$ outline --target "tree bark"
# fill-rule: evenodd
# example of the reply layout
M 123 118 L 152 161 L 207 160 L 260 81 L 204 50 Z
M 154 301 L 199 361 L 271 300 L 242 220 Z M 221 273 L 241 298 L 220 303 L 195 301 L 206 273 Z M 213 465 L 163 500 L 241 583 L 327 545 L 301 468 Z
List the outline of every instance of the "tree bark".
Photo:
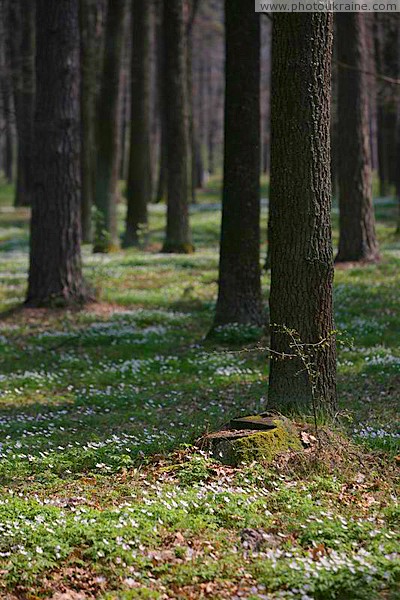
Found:
M 375 221 L 372 197 L 372 182 L 371 153 L 369 135 L 369 121 L 367 75 L 368 58 L 366 42 L 366 28 L 365 15 L 361 13 L 337 13 L 337 31 L 339 71 L 338 92 L 338 135 L 340 150 L 338 154 L 339 216 L 339 248 L 336 262 L 355 261 L 375 261 L 379 259 L 379 250 L 375 230 Z M 351 65 L 354 69 L 344 68 L 341 64 Z
M 104 56 L 97 119 L 97 156 L 95 198 L 96 208 L 96 220 L 94 246 L 93 252 L 108 252 L 118 247 L 119 243 L 118 238 L 116 210 L 118 187 L 119 144 L 120 90 L 124 24 L 126 9 L 126 0 L 108 0 L 108 8 L 106 22 L 104 45 Z
M 166 112 L 164 86 L 165 56 L 164 51 L 165 47 L 164 36 L 163 18 L 157 19 L 156 32 L 156 77 L 158 102 L 159 124 L 160 133 L 159 138 L 158 169 L 157 185 L 155 199 L 155 203 L 160 203 L 165 197 L 167 177 L 167 161 L 166 138 Z M 158 0 L 157 7 L 162 14 L 163 4 L 164 0 Z
M 96 148 L 95 135 L 95 118 L 97 73 L 99 44 L 96 38 L 98 25 L 97 4 L 96 0 L 80 0 L 81 61 L 81 158 L 82 201 L 81 208 L 82 238 L 83 242 L 88 243 L 92 241 L 92 208 L 94 200 L 95 178 L 95 152 Z
M 163 10 L 164 24 L 165 58 L 165 78 L 164 85 L 166 120 L 167 173 L 167 220 L 166 237 L 163 247 L 163 252 L 190 253 L 194 250 L 191 239 L 188 208 L 188 144 L 186 94 L 187 90 L 185 48 L 185 35 L 183 15 L 183 0 L 164 0 Z
M 214 326 L 229 323 L 251 324 L 262 325 L 264 321 L 261 294 L 260 265 L 260 64 L 260 17 L 252 11 L 251 0 L 225 0 L 225 11 L 226 58 L 224 168 L 219 275 L 219 287 Z
M 1 158 L 1 166 L 4 172 L 4 176 L 9 184 L 13 179 L 13 129 L 12 125 L 13 121 L 12 114 L 12 88 L 10 74 L 10 66 L 9 37 L 10 33 L 7 26 L 7 18 L 8 6 L 4 0 L 0 4 L 0 20 L 0 85 L 2 116 L 1 114 L 4 139 L 2 139 Z
M 26 303 L 30 306 L 59 305 L 82 303 L 87 296 L 82 276 L 80 248 L 81 233 L 80 224 L 80 171 L 79 34 L 78 0 L 37 0 L 37 90 L 34 126 L 35 144 L 34 167 L 34 184 L 32 202 L 29 281 Z
M 31 205 L 32 187 L 33 126 L 35 92 L 35 0 L 24 2 L 20 0 L 12 0 L 9 5 L 10 48 L 14 94 L 14 102 L 16 117 L 17 143 L 17 177 L 14 206 L 27 206 Z
M 151 3 L 140 0 L 133 0 L 132 7 L 132 32 L 133 38 L 131 66 L 131 119 L 129 167 L 127 191 L 127 213 L 124 246 L 138 245 L 141 240 L 141 232 L 148 227 L 148 215 L 147 206 L 151 199 L 150 117 L 150 78 L 151 74 L 150 59 Z
M 331 238 L 330 111 L 332 33 L 332 13 L 309 13 L 297 14 L 275 13 L 273 21 L 271 104 L 271 171 L 270 216 L 271 281 L 270 304 L 272 358 L 270 365 L 269 388 L 269 404 L 282 411 L 309 410 L 315 405 L 316 409 L 331 413 L 336 409 L 336 357 L 334 339 L 329 337 L 333 329 L 332 292 L 333 270 L 333 255 Z M 315 344 L 329 338 L 319 351 L 310 353 L 310 348 L 304 348 L 311 361 L 312 371 L 318 374 L 315 390 L 301 358 L 275 359 L 281 353 L 293 354 L 289 335 L 281 330 L 285 327 L 295 330 L 303 344 Z

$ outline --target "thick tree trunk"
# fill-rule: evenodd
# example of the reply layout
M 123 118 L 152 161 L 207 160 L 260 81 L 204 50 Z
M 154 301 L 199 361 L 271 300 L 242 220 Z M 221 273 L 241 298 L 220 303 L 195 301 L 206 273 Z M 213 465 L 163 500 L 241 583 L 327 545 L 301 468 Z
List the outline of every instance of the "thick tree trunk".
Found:
M 96 220 L 94 246 L 93 252 L 108 252 L 118 247 L 117 214 L 118 173 L 119 157 L 119 122 L 120 112 L 119 108 L 124 24 L 126 9 L 126 0 L 108 0 L 108 8 L 104 44 L 104 56 L 102 74 L 101 88 L 98 105 L 96 140 L 97 146 L 96 185 L 95 190 Z
M 92 241 L 92 208 L 94 200 L 95 174 L 95 120 L 98 50 L 97 29 L 98 25 L 97 4 L 96 0 L 80 0 L 81 61 L 81 131 L 82 201 L 81 208 L 82 238 L 83 242 L 88 243 Z
M 14 103 L 16 116 L 17 144 L 17 176 L 15 202 L 15 206 L 27 206 L 31 205 L 32 186 L 33 126 L 35 92 L 35 0 L 24 2 L 20 0 L 12 0 L 9 5 L 10 12 L 9 17 L 11 62 L 12 60 L 12 75 L 14 91 Z
M 185 37 L 183 14 L 183 0 L 164 0 L 164 10 L 165 72 L 164 88 L 166 119 L 167 173 L 167 222 L 166 237 L 163 247 L 163 252 L 191 253 L 194 249 L 191 240 L 188 207 L 188 176 L 187 159 L 188 147 L 186 101 L 186 82 Z
M 30 250 L 29 284 L 26 303 L 30 306 L 36 306 L 81 303 L 87 297 L 82 277 L 80 247 L 81 232 L 80 225 L 80 168 L 79 37 L 78 0 L 37 0 L 37 92 L 34 124 L 35 148 Z
M 147 206 L 151 199 L 151 191 L 150 187 L 151 177 L 150 132 L 150 43 L 151 21 L 151 3 L 140 0 L 133 0 L 132 9 L 133 38 L 131 68 L 131 122 L 129 167 L 127 191 L 127 210 L 126 227 L 124 241 L 125 246 L 137 245 L 141 239 L 141 234 L 148 226 L 148 215 Z
M 236 323 L 261 325 L 264 321 L 261 296 L 260 265 L 260 64 L 260 16 L 252 11 L 251 0 L 225 0 L 226 59 L 224 171 L 219 276 L 219 289 L 214 326 L 229 323 Z
M 331 237 L 330 114 L 332 15 L 328 13 L 309 13 L 297 14 L 275 13 L 273 20 L 271 103 L 271 182 L 270 205 L 271 281 L 270 306 L 272 354 L 269 381 L 269 404 L 283 411 L 302 409 L 310 412 L 314 401 L 318 408 L 333 414 L 336 407 L 336 368 L 334 339 L 328 338 L 333 329 L 332 295 L 333 257 Z M 290 346 L 290 336 L 281 329 L 286 327 L 296 331 L 302 344 L 316 344 L 328 337 L 327 343 L 312 357 L 308 348 L 304 348 L 312 363 L 311 374 L 317 372 L 316 390 L 301 358 L 275 358 L 281 353 L 296 354 Z
M 339 66 L 338 105 L 338 137 L 340 145 L 338 161 L 339 207 L 340 212 L 339 223 L 340 236 L 339 241 L 339 250 L 335 261 L 375 261 L 379 259 L 379 251 L 375 231 L 375 222 L 372 198 L 372 178 L 369 127 L 367 75 L 368 58 L 366 42 L 366 28 L 365 15 L 361 13 L 337 13 L 337 51 Z M 348 65 L 350 68 L 340 65 Z

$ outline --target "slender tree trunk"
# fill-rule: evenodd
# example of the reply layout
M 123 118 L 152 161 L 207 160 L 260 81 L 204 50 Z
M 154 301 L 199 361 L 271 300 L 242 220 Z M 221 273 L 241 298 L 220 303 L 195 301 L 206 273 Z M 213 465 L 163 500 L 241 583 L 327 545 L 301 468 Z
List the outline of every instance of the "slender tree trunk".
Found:
M 339 206 L 340 211 L 339 224 L 339 250 L 335 261 L 375 261 L 379 259 L 379 251 L 375 231 L 375 222 L 372 198 L 372 178 L 369 130 L 367 72 L 368 60 L 366 41 L 366 28 L 365 15 L 361 13 L 336 13 L 339 69 L 338 104 L 338 137 L 340 145 L 338 160 Z M 352 69 L 339 66 L 345 64 L 356 68 Z
M 86 292 L 82 277 L 80 247 L 81 232 L 80 225 L 80 170 L 79 33 L 78 0 L 37 0 L 37 95 L 34 125 L 35 144 L 33 201 L 32 206 L 29 277 L 28 293 L 26 303 L 30 306 L 54 305 L 80 303 L 86 299 Z
M 213 89 L 212 65 L 209 62 L 207 69 L 207 98 L 208 102 L 207 137 L 207 162 L 208 172 L 210 176 L 214 175 L 215 170 L 214 141 L 215 134 L 213 112 L 215 111 L 215 107 Z
M 118 186 L 119 144 L 119 130 L 121 74 L 124 24 L 126 9 L 126 0 L 108 0 L 108 8 L 104 44 L 104 56 L 100 94 L 98 106 L 97 123 L 97 157 L 95 199 L 96 207 L 96 228 L 93 252 L 108 252 L 118 247 L 117 215 L 116 210 Z
M 262 325 L 264 321 L 261 294 L 260 265 L 260 64 L 260 16 L 252 11 L 251 0 L 225 0 L 225 11 L 226 61 L 224 171 L 219 276 L 219 289 L 214 326 L 229 323 L 237 323 Z
M 380 92 L 378 99 L 378 108 L 377 112 L 378 128 L 378 160 L 379 172 L 380 194 L 382 197 L 389 196 L 391 192 L 391 186 L 395 181 L 395 177 L 394 173 L 397 172 L 397 166 L 394 159 L 395 153 L 395 139 L 396 117 L 395 103 L 394 103 L 390 92 L 387 88 L 383 88 Z M 396 63 L 396 44 L 392 34 L 388 20 L 392 16 L 384 13 L 375 13 L 375 39 L 376 69 L 379 74 L 390 74 L 396 77 L 397 73 L 397 69 L 393 67 L 393 58 Z
M 10 77 L 10 67 L 9 44 L 8 38 L 10 33 L 7 29 L 7 16 L 8 8 L 5 1 L 1 0 L 0 7 L 1 12 L 0 17 L 0 78 L 2 114 L 2 124 L 4 137 L 2 151 L 2 166 L 6 180 L 11 184 L 13 177 L 13 146 L 12 123 L 12 89 Z
M 80 0 L 81 61 L 81 150 L 82 158 L 81 162 L 82 170 L 81 176 L 82 184 L 82 201 L 81 208 L 82 238 L 83 242 L 88 243 L 92 241 L 92 208 L 94 200 L 95 172 L 95 119 L 96 97 L 97 69 L 98 61 L 97 57 L 98 49 L 98 43 L 96 39 L 97 17 L 96 0 Z
M 158 18 L 156 26 L 156 79 L 158 100 L 159 128 L 160 129 L 159 140 L 158 168 L 157 185 L 156 189 L 155 202 L 159 203 L 164 199 L 166 190 L 167 172 L 166 130 L 166 112 L 164 86 L 164 80 L 165 60 L 164 51 L 165 47 L 164 36 L 163 18 Z M 157 7 L 162 16 L 163 10 L 163 4 L 164 0 L 158 0 Z
M 5 177 L 8 183 L 12 183 L 13 179 L 13 163 L 14 159 L 13 140 L 11 117 L 11 96 L 8 88 L 3 96 L 4 107 L 5 111 L 4 130 L 4 155 L 3 164 Z
M 205 136 L 206 110 L 205 95 L 205 72 L 204 49 L 202 44 L 199 49 L 200 55 L 200 59 L 198 81 L 198 121 L 196 145 L 196 163 L 197 167 L 196 184 L 197 188 L 203 188 L 204 184 L 204 168 L 203 151 Z
M 271 182 L 270 205 L 271 283 L 270 305 L 272 357 L 279 353 L 293 354 L 290 336 L 281 329 L 285 327 L 296 331 L 302 343 L 315 344 L 328 337 L 333 329 L 332 295 L 333 257 L 331 238 L 330 113 L 332 30 L 332 13 L 309 13 L 297 14 L 275 13 L 273 20 L 271 103 Z M 336 381 L 335 348 L 332 337 L 311 359 L 318 376 L 314 394 L 312 383 L 301 359 L 271 359 L 269 382 L 269 404 L 282 410 L 310 409 L 314 402 L 324 411 L 334 413 L 336 406 Z
M 196 203 L 195 169 L 195 132 L 194 117 L 193 94 L 193 33 L 191 27 L 186 36 L 186 62 L 187 84 L 187 103 L 188 125 L 188 156 L 189 168 L 188 172 L 189 186 L 189 192 L 192 204 Z
M 137 245 L 141 239 L 141 232 L 148 226 L 148 215 L 147 206 L 151 199 L 151 190 L 150 185 L 151 177 L 150 134 L 150 48 L 151 8 L 150 3 L 139 0 L 133 0 L 132 9 L 133 36 L 131 78 L 131 122 L 129 167 L 127 193 L 127 214 L 124 246 Z
M 35 77 L 34 73 L 35 53 L 35 0 L 27 2 L 20 0 L 12 0 L 9 5 L 10 11 L 8 27 L 10 27 L 10 44 L 14 93 L 14 102 L 16 117 L 16 126 L 18 143 L 17 150 L 17 177 L 15 201 L 15 206 L 27 206 L 31 205 L 32 185 L 33 128 L 35 92 Z
M 188 200 L 188 178 L 187 157 L 188 149 L 186 103 L 185 34 L 183 16 L 183 0 L 164 0 L 164 8 L 165 74 L 164 86 L 166 119 L 167 172 L 167 222 L 166 237 L 163 248 L 163 252 L 190 253 L 194 250 L 191 240 L 189 223 Z

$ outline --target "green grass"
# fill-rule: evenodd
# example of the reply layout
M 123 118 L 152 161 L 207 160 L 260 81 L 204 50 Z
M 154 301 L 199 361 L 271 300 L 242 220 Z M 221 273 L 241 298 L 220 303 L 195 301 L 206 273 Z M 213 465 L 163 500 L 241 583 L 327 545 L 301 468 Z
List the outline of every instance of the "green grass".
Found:
M 263 352 L 230 353 L 251 346 L 260 333 L 252 328 L 229 327 L 221 331 L 213 343 L 204 340 L 211 323 L 217 290 L 218 243 L 220 214 L 218 206 L 219 182 L 213 179 L 191 214 L 196 253 L 189 256 L 161 255 L 165 207 L 152 205 L 149 248 L 92 256 L 89 246 L 84 248 L 85 277 L 99 290 L 99 301 L 81 311 L 18 310 L 25 294 L 28 260 L 28 211 L 10 209 L 12 188 L 0 186 L 0 387 L 0 478 L 0 597 L 50 598 L 57 592 L 81 591 L 104 600 L 143 598 L 248 598 L 349 599 L 398 598 L 400 566 L 398 529 L 399 515 L 393 488 L 399 445 L 400 354 L 399 337 L 400 242 L 394 237 L 396 209 L 395 202 L 380 203 L 376 209 L 383 261 L 378 265 L 337 269 L 335 281 L 336 326 L 354 340 L 352 345 L 339 348 L 339 396 L 343 420 L 351 443 L 347 454 L 336 449 L 326 456 L 310 455 L 303 464 L 249 465 L 236 469 L 222 466 L 193 448 L 192 443 L 207 430 L 215 430 L 232 417 L 263 410 L 267 395 L 267 362 Z M 263 289 L 267 300 L 270 277 L 263 273 Z M 262 226 L 266 231 L 266 211 L 263 207 Z

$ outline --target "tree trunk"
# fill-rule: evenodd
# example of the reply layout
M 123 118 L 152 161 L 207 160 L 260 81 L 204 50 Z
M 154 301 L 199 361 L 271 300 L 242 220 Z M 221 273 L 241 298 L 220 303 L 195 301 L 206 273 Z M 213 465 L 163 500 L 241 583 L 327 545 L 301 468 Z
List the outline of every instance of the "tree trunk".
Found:
M 270 210 L 271 278 L 270 306 L 272 355 L 269 380 L 269 404 L 281 410 L 310 409 L 315 403 L 317 409 L 331 413 L 336 409 L 336 357 L 334 339 L 329 337 L 333 329 L 332 292 L 333 270 L 333 257 L 331 237 L 330 111 L 332 30 L 332 13 L 309 13 L 297 14 L 275 13 L 273 20 L 271 103 L 271 177 Z M 281 329 L 285 327 L 296 331 L 302 343 L 315 344 L 329 338 L 318 352 L 310 352 L 310 347 L 303 350 L 312 362 L 310 377 L 301 359 L 276 359 L 279 353 L 294 354 L 290 344 L 290 336 Z M 317 372 L 317 382 L 312 375 Z
M 95 119 L 98 54 L 98 42 L 96 38 L 97 34 L 96 30 L 98 25 L 97 4 L 96 0 L 80 0 L 81 61 L 81 159 L 82 201 L 81 208 L 82 238 L 83 242 L 88 243 L 92 241 L 92 208 L 94 200 L 95 174 Z
M 167 222 L 166 237 L 163 247 L 163 252 L 191 253 L 194 249 L 191 240 L 189 224 L 188 201 L 188 177 L 187 160 L 188 148 L 186 102 L 185 36 L 183 16 L 183 0 L 164 0 L 164 15 L 165 67 L 164 72 L 165 76 L 164 85 L 166 120 L 167 174 Z
M 160 131 L 159 136 L 158 171 L 156 193 L 154 202 L 159 203 L 164 199 L 166 190 L 166 173 L 167 167 L 166 144 L 166 130 L 165 115 L 166 109 L 165 105 L 164 82 L 165 61 L 164 50 L 165 46 L 163 20 L 162 16 L 164 0 L 158 0 L 157 9 L 162 18 L 157 18 L 156 29 L 156 69 L 157 101 L 157 106 L 159 118 L 159 127 Z
M 129 167 L 127 191 L 127 210 L 126 227 L 124 241 L 125 246 L 137 245 L 141 239 L 141 233 L 148 225 L 148 215 L 147 206 L 151 199 L 151 191 L 150 187 L 151 177 L 150 132 L 150 48 L 151 4 L 142 0 L 133 0 L 132 9 L 133 40 L 131 66 L 131 119 Z
M 20 0 L 12 0 L 9 5 L 10 45 L 16 119 L 17 141 L 17 177 L 15 201 L 15 206 L 27 206 L 31 205 L 32 186 L 33 126 L 35 91 L 35 0 L 24 2 Z
M 29 283 L 26 303 L 30 306 L 59 305 L 82 303 L 86 297 L 81 267 L 80 242 L 81 238 L 80 217 L 80 117 L 79 94 L 80 76 L 79 69 L 79 33 L 78 0 L 65 0 L 57 2 L 53 0 L 37 0 L 37 90 L 34 126 L 35 144 L 34 167 L 33 173 L 35 177 L 32 200 Z
M 260 66 L 260 16 L 251 10 L 251 0 L 225 0 L 225 28 L 226 52 L 225 75 L 226 79 L 225 96 L 225 114 L 224 171 L 219 276 L 219 289 L 214 326 L 229 323 L 254 324 L 261 325 L 264 321 L 261 294 L 260 267 Z
M 194 117 L 193 94 L 193 33 L 191 27 L 186 36 L 186 60 L 187 94 L 188 135 L 188 157 L 189 167 L 188 171 L 189 187 L 189 192 L 191 203 L 196 204 L 195 168 L 195 132 Z
M 1 13 L 0 18 L 0 86 L 2 113 L 2 123 L 4 138 L 2 141 L 2 155 L 1 166 L 4 172 L 4 176 L 9 184 L 13 179 L 13 151 L 12 118 L 12 90 L 10 74 L 9 37 L 10 33 L 7 29 L 7 14 L 8 8 L 4 0 L 0 4 Z
M 339 223 L 339 249 L 336 261 L 340 262 L 351 261 L 375 261 L 379 259 L 379 251 L 375 231 L 375 222 L 372 198 L 372 185 L 371 154 L 369 136 L 368 91 L 366 74 L 368 63 L 365 14 L 359 13 L 337 13 L 337 30 L 339 71 L 338 92 L 338 136 L 340 147 L 338 159 L 339 207 L 340 212 Z M 350 65 L 351 69 L 340 65 Z
M 378 108 L 377 112 L 378 128 L 378 156 L 380 195 L 383 197 L 391 195 L 391 185 L 395 183 L 397 171 L 397 165 L 395 161 L 396 147 L 395 135 L 396 123 L 396 103 L 393 99 L 392 91 L 389 86 L 383 86 L 378 96 Z M 396 14 L 375 13 L 375 43 L 376 67 L 378 74 L 382 74 L 397 77 L 397 45 L 398 27 L 396 22 L 394 28 L 391 20 Z
M 208 108 L 207 131 L 207 161 L 208 173 L 210 176 L 214 175 L 215 171 L 214 143 L 215 133 L 215 120 L 213 117 L 213 112 L 215 111 L 215 107 L 213 90 L 212 68 L 211 64 L 208 64 L 207 71 L 207 92 Z
M 104 55 L 100 96 L 98 105 L 97 124 L 97 159 L 95 196 L 96 210 L 96 223 L 95 227 L 94 252 L 108 252 L 118 247 L 117 215 L 116 210 L 118 186 L 119 144 L 120 91 L 124 24 L 126 9 L 126 0 L 108 0 L 108 8 L 106 22 L 104 45 Z

